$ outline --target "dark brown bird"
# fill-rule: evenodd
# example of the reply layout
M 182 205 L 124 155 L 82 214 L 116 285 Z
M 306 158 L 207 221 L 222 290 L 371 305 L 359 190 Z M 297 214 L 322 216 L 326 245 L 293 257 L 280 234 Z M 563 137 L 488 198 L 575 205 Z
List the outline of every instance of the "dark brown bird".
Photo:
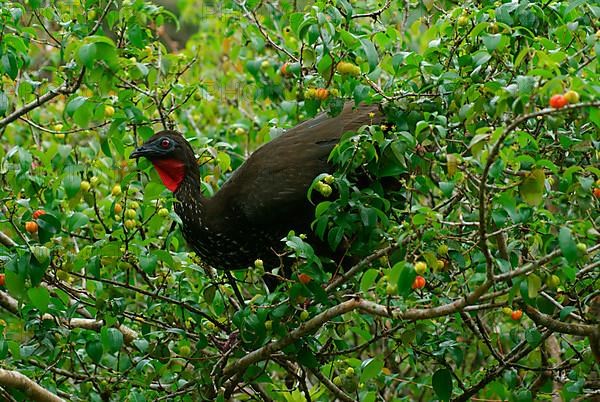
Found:
M 288 130 L 284 134 L 259 148 L 235 171 L 214 197 L 208 198 L 201 193 L 200 176 L 194 152 L 182 135 L 174 131 L 161 131 L 154 135 L 132 153 L 129 158 L 147 157 L 153 164 L 165 184 L 176 196 L 175 211 L 182 220 L 184 237 L 194 251 L 207 263 L 217 269 L 240 269 L 253 265 L 256 259 L 262 259 L 268 269 L 279 266 L 280 260 L 276 253 L 283 249 L 281 240 L 291 230 L 301 233 L 308 233 L 314 214 L 314 207 L 307 199 L 307 190 L 316 176 L 335 170 L 328 162 L 329 154 L 345 132 L 356 130 L 363 125 L 380 123 L 384 117 L 378 105 L 362 105 L 356 108 L 348 102 L 338 116 L 331 117 L 323 113 Z

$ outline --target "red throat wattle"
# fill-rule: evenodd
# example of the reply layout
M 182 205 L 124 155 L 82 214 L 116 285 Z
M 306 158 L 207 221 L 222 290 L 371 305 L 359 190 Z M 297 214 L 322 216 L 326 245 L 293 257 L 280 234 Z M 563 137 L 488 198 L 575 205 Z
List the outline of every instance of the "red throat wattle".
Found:
M 175 192 L 180 184 L 183 180 L 185 176 L 185 166 L 183 162 L 175 159 L 156 159 L 151 161 L 152 162 L 159 175 L 161 179 L 164 184 L 170 191 Z

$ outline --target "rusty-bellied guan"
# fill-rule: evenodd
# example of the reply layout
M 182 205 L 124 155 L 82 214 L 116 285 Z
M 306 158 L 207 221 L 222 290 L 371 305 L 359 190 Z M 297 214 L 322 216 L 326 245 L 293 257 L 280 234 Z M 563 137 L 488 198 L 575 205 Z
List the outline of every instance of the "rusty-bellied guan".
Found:
M 182 135 L 174 131 L 162 131 L 155 134 L 133 152 L 129 158 L 146 157 L 152 162 L 163 182 L 174 194 L 177 200 L 173 209 L 182 219 L 184 237 L 194 251 L 207 263 L 217 269 L 239 269 L 251 266 L 256 259 L 263 259 L 266 268 L 275 268 L 281 263 L 277 253 L 282 251 L 282 240 L 292 228 L 298 233 L 309 233 L 315 207 L 307 201 L 307 190 L 317 175 L 334 170 L 328 162 L 329 154 L 345 132 L 356 130 L 363 125 L 380 123 L 384 118 L 379 105 L 363 105 L 356 107 L 348 102 L 339 115 L 332 117 L 323 113 L 288 130 L 282 135 L 257 149 L 232 175 L 214 196 L 207 198 L 201 193 L 200 176 L 194 151 Z

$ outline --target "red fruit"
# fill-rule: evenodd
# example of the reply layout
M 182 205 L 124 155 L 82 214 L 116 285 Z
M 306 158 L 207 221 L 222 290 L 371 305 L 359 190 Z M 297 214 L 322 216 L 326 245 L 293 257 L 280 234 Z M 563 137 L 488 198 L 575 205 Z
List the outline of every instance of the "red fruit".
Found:
M 600 199 L 600 188 L 594 188 L 593 190 L 593 194 L 595 197 Z
M 412 289 L 420 289 L 424 287 L 426 283 L 426 281 L 424 277 L 420 276 L 416 276 L 416 277 L 412 285 Z
M 280 71 L 282 75 L 288 77 L 286 76 L 292 75 L 287 71 L 289 64 L 290 63 L 286 62 L 281 66 Z
M 522 310 L 513 310 L 511 314 L 511 319 L 515 321 L 516 321 L 520 320 L 523 314 Z
M 558 109 L 561 108 L 568 104 L 568 99 L 564 97 L 566 96 L 560 94 L 556 94 L 551 97 L 549 103 L 550 107 Z
M 46 214 L 45 210 L 39 209 L 33 213 L 33 219 L 37 219 L 42 215 Z
M 37 223 L 32 221 L 28 221 L 27 223 L 26 221 L 25 227 L 26 231 L 33 234 L 34 232 L 35 234 L 38 230 L 38 225 Z
M 5 274 L 1 273 L 3 274 L 0 274 L 0 286 L 5 286 Z
M 312 277 L 307 274 L 303 273 L 299 273 L 298 276 L 299 282 L 305 285 L 312 281 Z

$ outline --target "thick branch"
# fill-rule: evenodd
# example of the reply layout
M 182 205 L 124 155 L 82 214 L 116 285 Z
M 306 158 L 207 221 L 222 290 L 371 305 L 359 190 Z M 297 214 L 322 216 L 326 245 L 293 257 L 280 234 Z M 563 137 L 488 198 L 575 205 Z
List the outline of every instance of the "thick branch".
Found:
M 589 336 L 594 334 L 595 327 L 591 325 L 567 323 L 556 320 L 549 316 L 540 312 L 536 309 L 530 306 L 523 306 L 525 313 L 538 325 L 548 328 L 552 331 L 567 334 L 583 336 Z
M 422 309 L 411 309 L 403 311 L 398 308 L 393 308 L 368 301 L 356 297 L 326 310 L 304 323 L 284 337 L 249 353 L 223 370 L 223 375 L 226 379 L 255 363 L 267 359 L 274 353 L 281 350 L 302 337 L 322 327 L 325 323 L 338 316 L 356 309 L 366 313 L 399 319 L 412 320 L 428 319 L 447 315 L 457 312 L 467 305 L 476 302 L 490 287 L 493 282 L 487 281 L 465 297 L 450 303 L 437 307 Z
M 7 247 L 8 247 L 12 248 L 17 246 L 18 244 L 8 236 L 1 231 L 0 232 L 0 243 Z
M 48 320 L 58 320 L 62 325 L 73 328 L 79 328 L 88 329 L 96 331 L 100 331 L 105 324 L 105 321 L 87 318 L 73 318 L 69 319 L 59 318 L 49 314 L 44 314 L 41 319 Z M 19 315 L 18 301 L 6 293 L 7 292 L 0 291 L 0 306 L 15 315 Z M 130 343 L 138 337 L 137 332 L 124 325 L 118 325 L 116 328 L 122 333 L 126 344 Z
M 43 402 L 64 402 L 64 400 L 56 395 L 48 391 L 27 377 L 20 373 L 15 371 L 11 371 L 0 368 L 0 385 L 6 388 L 15 388 L 26 394 L 31 400 Z

